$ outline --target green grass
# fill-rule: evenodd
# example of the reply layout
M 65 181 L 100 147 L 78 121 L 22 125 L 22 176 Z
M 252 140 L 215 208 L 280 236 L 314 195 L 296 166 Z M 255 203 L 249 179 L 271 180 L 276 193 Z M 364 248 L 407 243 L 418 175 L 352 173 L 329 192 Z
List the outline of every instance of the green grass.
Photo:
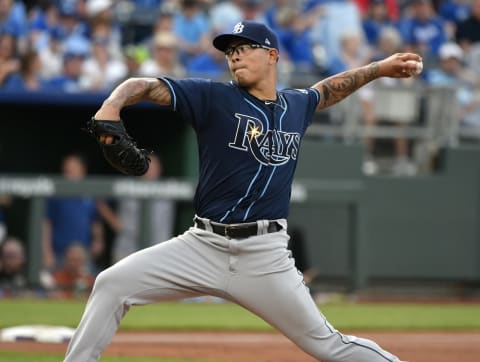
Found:
M 359 304 L 338 303 L 319 306 L 327 318 L 339 330 L 361 329 L 366 330 L 480 330 L 480 305 L 470 304 Z M 122 322 L 121 329 L 126 330 L 153 330 L 243 330 L 258 331 L 271 330 L 270 326 L 249 312 L 236 305 L 228 303 L 221 304 L 195 303 L 161 303 L 142 307 L 133 307 Z M 0 300 L 0 328 L 10 326 L 29 324 L 61 325 L 75 327 L 78 323 L 84 308 L 85 302 L 72 301 L 28 300 Z
M 399 304 L 342 304 L 340 305 L 329 305 L 322 309 L 329 320 L 336 328 L 341 329 L 384 330 L 480 330 L 480 305 L 465 305 L 461 304 L 453 305 Z
M 0 352 L 0 362 L 44 362 L 61 361 L 64 356 L 57 354 L 41 354 L 35 353 L 13 352 Z M 110 357 L 106 356 L 101 358 L 101 362 L 216 362 L 212 360 L 174 359 L 143 358 L 141 357 Z

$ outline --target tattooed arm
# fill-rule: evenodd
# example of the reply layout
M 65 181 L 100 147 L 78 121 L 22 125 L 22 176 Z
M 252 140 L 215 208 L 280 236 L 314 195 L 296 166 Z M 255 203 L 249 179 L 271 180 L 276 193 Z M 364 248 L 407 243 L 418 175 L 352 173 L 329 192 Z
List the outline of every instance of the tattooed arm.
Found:
M 421 61 L 421 57 L 415 54 L 409 53 L 399 53 L 391 56 L 378 62 L 374 62 L 366 66 L 346 71 L 330 77 L 319 82 L 312 86 L 320 92 L 320 101 L 317 107 L 318 110 L 328 107 L 340 101 L 348 96 L 364 85 L 377 78 L 383 76 L 399 78 L 405 78 L 410 76 L 406 71 L 410 69 L 413 70 L 416 68 L 415 64 L 408 63 L 409 60 Z
M 99 120 L 120 120 L 120 111 L 124 106 L 131 105 L 143 100 L 151 101 L 163 105 L 167 105 L 171 104 L 171 95 L 168 86 L 161 80 L 154 78 L 130 78 L 119 85 L 115 89 L 105 101 L 95 115 L 95 118 Z

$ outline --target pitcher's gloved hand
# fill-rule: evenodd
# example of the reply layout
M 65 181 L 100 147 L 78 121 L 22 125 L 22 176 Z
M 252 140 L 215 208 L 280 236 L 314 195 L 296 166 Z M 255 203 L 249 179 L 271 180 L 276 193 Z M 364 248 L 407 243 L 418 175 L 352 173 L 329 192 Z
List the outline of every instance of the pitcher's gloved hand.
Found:
M 150 152 L 144 149 L 140 149 L 128 134 L 122 121 L 98 120 L 92 117 L 84 130 L 90 135 L 96 139 L 100 146 L 106 160 L 115 168 L 121 172 L 128 175 L 139 176 L 143 175 L 148 170 L 150 159 L 148 155 Z

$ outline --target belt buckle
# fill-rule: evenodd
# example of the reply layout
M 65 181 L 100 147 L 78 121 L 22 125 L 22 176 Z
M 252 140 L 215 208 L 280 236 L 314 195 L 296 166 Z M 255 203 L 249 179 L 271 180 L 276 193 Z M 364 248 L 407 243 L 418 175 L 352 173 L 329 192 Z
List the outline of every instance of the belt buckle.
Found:
M 233 235 L 233 238 L 229 233 L 229 231 L 234 231 L 239 229 L 243 229 L 241 228 L 245 227 L 240 224 L 230 224 L 226 226 L 225 225 L 224 233 L 225 237 L 229 239 L 235 238 L 235 235 Z

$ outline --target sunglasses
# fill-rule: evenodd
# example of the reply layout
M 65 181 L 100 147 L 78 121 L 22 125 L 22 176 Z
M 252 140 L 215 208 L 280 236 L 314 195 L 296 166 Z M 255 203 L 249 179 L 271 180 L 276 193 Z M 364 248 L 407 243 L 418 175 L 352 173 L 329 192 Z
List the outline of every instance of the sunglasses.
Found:
M 274 48 L 267 47 L 263 45 L 259 44 L 251 43 L 253 44 L 242 44 L 226 48 L 225 52 L 225 56 L 228 58 L 232 57 L 234 53 L 241 55 L 248 53 L 250 50 L 255 49 L 261 48 L 263 49 L 270 50 Z

